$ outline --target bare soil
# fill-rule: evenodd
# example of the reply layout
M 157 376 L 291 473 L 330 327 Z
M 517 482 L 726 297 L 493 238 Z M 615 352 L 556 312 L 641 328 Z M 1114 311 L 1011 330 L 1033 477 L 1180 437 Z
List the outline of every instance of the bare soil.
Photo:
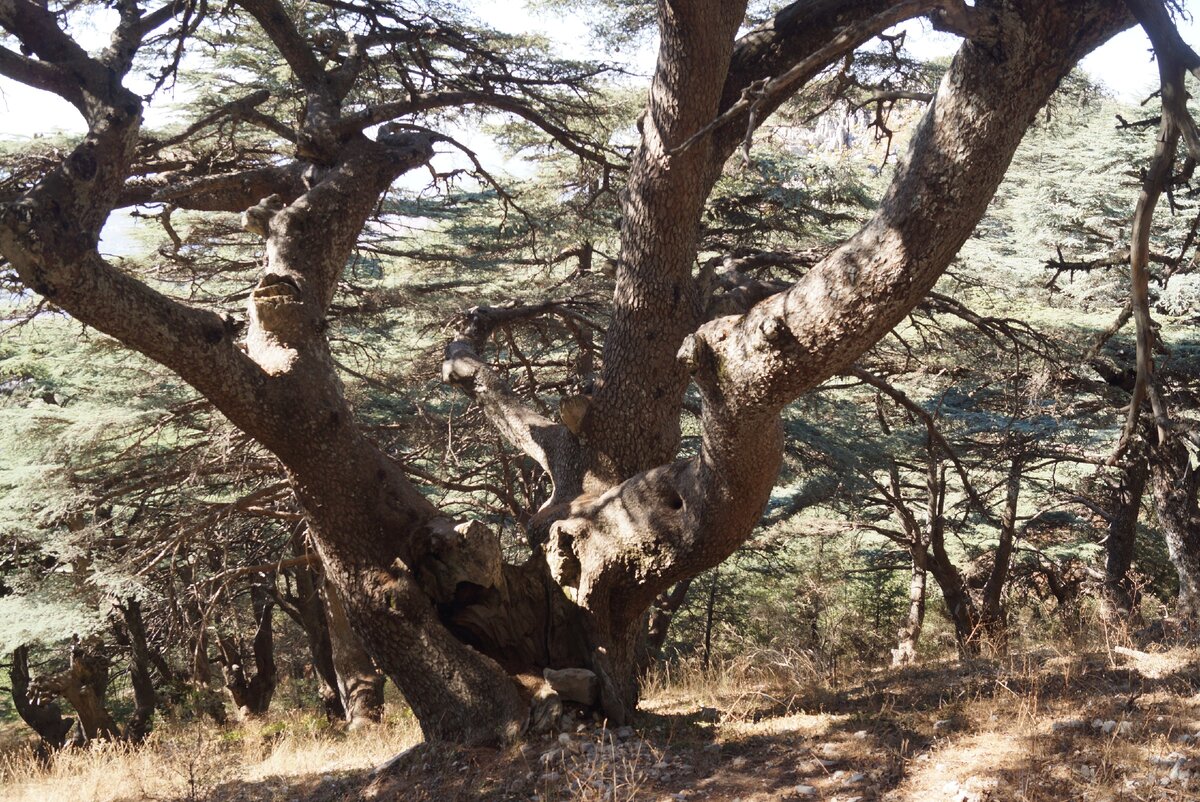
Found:
M 870 672 L 842 684 L 788 693 L 767 684 L 747 686 L 697 702 L 694 693 L 669 691 L 647 701 L 633 729 L 609 729 L 591 720 L 507 751 L 421 744 L 373 771 L 276 787 L 236 785 L 221 788 L 209 798 L 221 802 L 298 799 L 326 802 L 351 799 L 420 801 L 695 800 L 758 802 L 797 800 L 904 802 L 1010 800 L 1033 802 L 1200 799 L 1200 754 L 1195 737 L 1200 728 L 1200 650 L 1178 648 L 1158 653 L 1119 649 L 1104 655 L 1064 658 L 1046 652 L 1006 663 L 978 662 Z

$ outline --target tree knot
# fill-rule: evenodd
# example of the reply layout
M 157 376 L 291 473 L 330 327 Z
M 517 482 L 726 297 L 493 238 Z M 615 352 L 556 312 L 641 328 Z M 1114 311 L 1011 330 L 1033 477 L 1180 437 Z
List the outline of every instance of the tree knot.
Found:
M 286 205 L 279 194 L 272 194 L 246 210 L 242 213 L 241 224 L 243 230 L 267 238 L 270 232 L 270 223 L 277 214 L 284 209 Z

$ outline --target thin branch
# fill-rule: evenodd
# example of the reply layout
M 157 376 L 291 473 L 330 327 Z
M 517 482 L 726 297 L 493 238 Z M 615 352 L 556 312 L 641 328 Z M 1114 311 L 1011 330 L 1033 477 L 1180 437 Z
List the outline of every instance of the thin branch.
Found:
M 669 151 L 670 155 L 676 155 L 688 149 L 706 136 L 738 118 L 745 112 L 751 115 L 751 128 L 765 116 L 755 113 L 763 105 L 778 106 L 779 99 L 788 96 L 807 80 L 826 66 L 850 52 L 862 42 L 896 24 L 939 8 L 946 8 L 962 5 L 951 0 L 903 0 L 890 8 L 864 21 L 847 26 L 822 47 L 777 77 L 757 81 L 745 88 L 741 98 L 711 122 Z

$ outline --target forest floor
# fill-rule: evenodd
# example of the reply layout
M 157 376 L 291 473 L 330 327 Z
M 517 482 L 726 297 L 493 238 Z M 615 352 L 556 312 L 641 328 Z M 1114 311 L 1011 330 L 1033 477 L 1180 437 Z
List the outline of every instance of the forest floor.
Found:
M 0 799 L 10 802 L 152 800 L 228 802 L 379 800 L 412 802 L 593 800 L 597 802 L 698 800 L 756 802 L 791 800 L 914 802 L 1200 800 L 1200 649 L 1179 647 L 1155 651 L 1115 648 L 1099 654 L 1061 656 L 1047 650 L 1002 662 L 945 663 L 861 672 L 823 682 L 785 682 L 790 666 L 748 669 L 745 664 L 653 682 L 633 727 L 609 729 L 590 720 L 506 751 L 422 745 L 411 719 L 396 719 L 368 732 L 343 733 L 314 725 L 296 714 L 257 725 L 216 729 L 163 727 L 141 750 L 102 748 L 68 753 L 47 770 L 17 751 L 0 760 Z

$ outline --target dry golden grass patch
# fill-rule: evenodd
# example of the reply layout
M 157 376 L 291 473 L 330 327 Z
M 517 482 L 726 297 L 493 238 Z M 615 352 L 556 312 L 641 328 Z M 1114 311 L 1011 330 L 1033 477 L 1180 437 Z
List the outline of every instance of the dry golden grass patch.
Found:
M 339 775 L 372 768 L 420 740 L 419 731 L 411 718 L 392 720 L 378 726 L 350 732 L 306 715 L 294 713 L 222 728 L 197 722 L 161 725 L 142 746 L 99 742 L 83 748 L 65 750 L 48 763 L 42 763 L 26 748 L 0 755 L 0 799 L 12 802 L 137 802 L 144 800 L 206 800 L 224 785 L 269 785 L 284 790 L 297 785 L 309 786 Z
M 736 720 L 723 723 L 719 730 L 721 739 L 730 741 L 761 737 L 772 738 L 791 736 L 814 739 L 826 737 L 836 728 L 844 727 L 849 717 L 845 715 L 826 713 L 808 713 L 798 712 L 774 717 L 763 717 L 756 721 L 752 719 L 740 721 Z
M 411 717 L 373 731 L 347 733 L 300 714 L 230 728 L 163 727 L 141 751 L 111 746 L 67 752 L 46 769 L 27 755 L 0 760 L 0 798 L 6 802 L 150 800 L 229 802 L 376 800 L 414 802 L 675 802 L 787 802 L 860 798 L 867 802 L 1108 802 L 1200 799 L 1200 658 L 1194 647 L 1142 651 L 1121 647 L 1070 655 L 1047 649 L 998 660 L 931 662 L 904 669 L 859 669 L 832 676 L 798 654 L 751 654 L 701 670 L 698 665 L 671 666 L 651 679 L 633 729 L 610 729 L 583 716 L 559 736 L 556 732 L 503 751 L 425 744 L 381 771 L 376 769 L 420 739 Z

